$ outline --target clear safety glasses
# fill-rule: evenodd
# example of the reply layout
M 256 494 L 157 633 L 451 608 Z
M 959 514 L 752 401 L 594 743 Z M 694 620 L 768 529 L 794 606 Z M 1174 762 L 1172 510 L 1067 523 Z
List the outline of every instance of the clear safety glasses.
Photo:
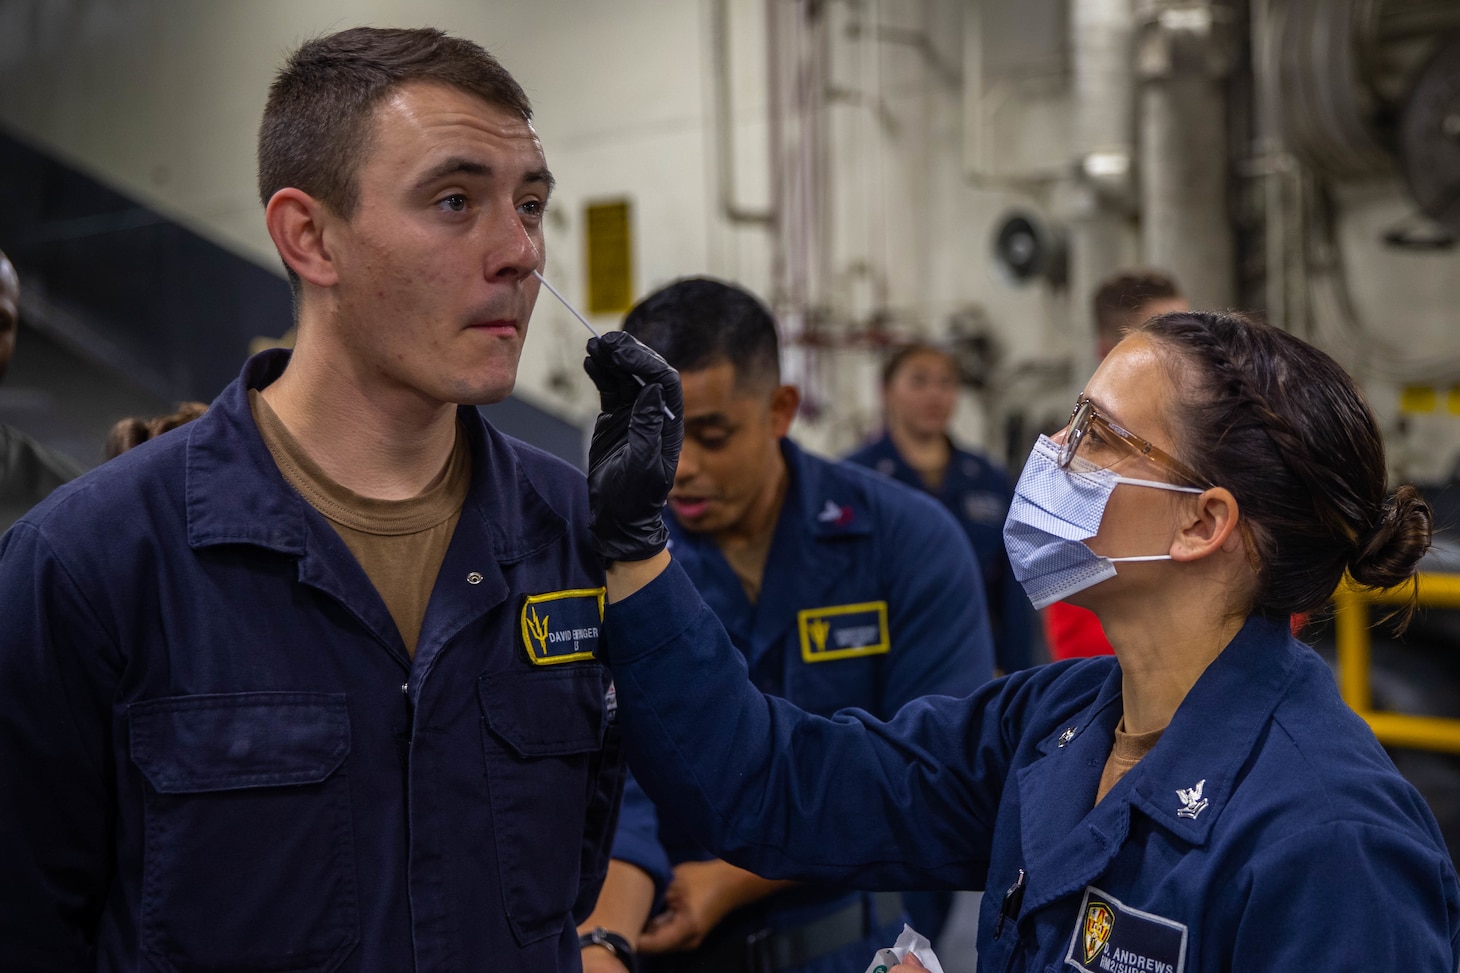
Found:
M 1212 485 L 1188 467 L 1150 442 L 1132 433 L 1104 417 L 1083 394 L 1077 400 L 1076 406 L 1064 431 L 1057 458 L 1058 465 L 1063 469 L 1070 469 L 1073 463 L 1077 472 L 1082 468 L 1110 469 L 1125 460 L 1138 456 L 1144 456 L 1187 483 L 1208 487 Z

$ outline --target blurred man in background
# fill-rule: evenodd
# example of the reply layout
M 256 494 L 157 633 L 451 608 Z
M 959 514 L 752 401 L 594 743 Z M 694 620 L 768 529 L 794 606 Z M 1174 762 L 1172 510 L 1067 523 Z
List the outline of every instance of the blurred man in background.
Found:
M 1097 331 L 1097 349 L 1099 358 L 1103 360 L 1128 330 L 1160 314 L 1190 310 L 1191 306 L 1171 277 L 1159 271 L 1147 269 L 1121 271 L 1107 279 L 1097 288 L 1092 302 Z
M 935 501 L 861 468 L 807 454 L 787 436 L 799 403 L 799 389 L 781 382 L 777 329 L 770 311 L 750 293 L 721 281 L 699 278 L 677 281 L 645 299 L 628 314 L 623 330 L 658 352 L 682 374 L 685 438 L 669 499 L 671 549 L 745 658 L 757 686 L 822 716 L 853 705 L 886 719 L 912 698 L 930 694 L 965 695 L 990 677 L 993 651 L 977 565 L 962 530 Z M 631 783 L 627 791 L 608 879 L 586 932 L 600 927 L 643 949 L 643 967 L 652 971 L 860 973 L 875 950 L 894 941 L 904 919 L 898 895 L 772 882 L 706 854 L 674 819 L 657 819 L 654 805 Z M 600 949 L 584 950 L 585 970 L 620 972 L 618 960 Z M 666 886 L 662 908 L 646 926 L 657 890 Z

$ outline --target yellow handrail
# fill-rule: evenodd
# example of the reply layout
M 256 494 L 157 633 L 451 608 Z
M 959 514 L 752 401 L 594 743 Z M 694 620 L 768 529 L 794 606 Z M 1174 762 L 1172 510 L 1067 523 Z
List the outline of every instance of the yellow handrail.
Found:
M 1380 741 L 1390 745 L 1460 753 L 1460 719 L 1433 717 L 1374 710 L 1370 678 L 1371 652 L 1371 626 L 1369 608 L 1373 605 L 1397 606 L 1407 604 L 1412 594 L 1408 586 L 1380 591 L 1361 589 L 1346 579 L 1334 594 L 1336 655 L 1339 687 L 1342 697 L 1371 727 Z M 1424 573 L 1419 576 L 1417 601 L 1420 607 L 1460 608 L 1460 574 Z

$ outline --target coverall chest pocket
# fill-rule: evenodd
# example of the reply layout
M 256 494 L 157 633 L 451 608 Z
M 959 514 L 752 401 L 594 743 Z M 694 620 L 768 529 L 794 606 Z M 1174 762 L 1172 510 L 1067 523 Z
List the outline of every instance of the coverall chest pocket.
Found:
M 477 684 L 483 715 L 484 749 L 494 835 L 509 922 L 519 943 L 523 945 L 560 933 L 577 899 L 588 804 L 596 785 L 593 758 L 604 742 L 604 680 L 601 666 L 589 663 L 562 665 L 529 672 L 516 671 L 483 675 Z
M 171 697 L 134 704 L 128 710 L 132 759 L 147 780 L 141 916 L 142 949 L 160 968 L 182 973 L 201 971 L 326 971 L 335 969 L 360 940 L 350 799 L 344 764 L 351 745 L 345 695 L 301 692 L 262 692 Z

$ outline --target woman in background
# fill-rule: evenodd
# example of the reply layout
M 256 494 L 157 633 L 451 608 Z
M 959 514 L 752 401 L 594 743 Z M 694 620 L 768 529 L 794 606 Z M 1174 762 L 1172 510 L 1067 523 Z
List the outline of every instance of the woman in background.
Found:
M 946 350 L 923 342 L 901 346 L 886 362 L 881 376 L 885 431 L 881 437 L 846 457 L 848 461 L 866 466 L 934 496 L 953 514 L 969 539 L 980 566 L 996 651 L 997 668 L 1006 674 L 1033 664 L 1031 645 L 1035 629 L 1035 616 L 1026 597 L 1012 576 L 1001 533 L 1013 490 L 1006 474 L 987 455 L 958 447 L 947 432 L 957 404 L 960 374 L 955 359 Z

